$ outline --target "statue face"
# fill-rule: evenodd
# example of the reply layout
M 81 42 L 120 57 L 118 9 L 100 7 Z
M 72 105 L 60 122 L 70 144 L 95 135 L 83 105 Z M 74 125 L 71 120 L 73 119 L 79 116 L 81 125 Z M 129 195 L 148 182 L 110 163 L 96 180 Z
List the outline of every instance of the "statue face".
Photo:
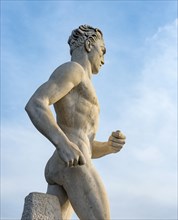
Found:
M 91 50 L 88 54 L 88 57 L 91 64 L 92 73 L 95 74 L 97 74 L 99 71 L 102 65 L 104 65 L 104 55 L 106 52 L 105 43 L 104 45 L 104 41 L 103 39 L 99 39 L 94 43 L 95 44 L 91 46 Z

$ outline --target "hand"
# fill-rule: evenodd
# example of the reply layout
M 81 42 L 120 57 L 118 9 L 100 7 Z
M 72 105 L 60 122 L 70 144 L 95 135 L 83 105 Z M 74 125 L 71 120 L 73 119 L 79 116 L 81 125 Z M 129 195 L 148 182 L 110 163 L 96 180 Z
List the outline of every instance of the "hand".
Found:
M 120 131 L 118 129 L 116 132 L 112 132 L 111 136 L 109 137 L 108 144 L 110 152 L 111 153 L 116 153 L 121 150 L 123 146 L 125 143 L 126 136 Z
M 57 150 L 60 157 L 66 164 L 67 167 L 74 167 L 79 165 L 80 166 L 85 164 L 86 162 L 85 158 L 81 151 L 79 149 L 77 145 L 72 142 L 68 142 L 64 147 L 60 146 L 59 150 L 58 148 Z

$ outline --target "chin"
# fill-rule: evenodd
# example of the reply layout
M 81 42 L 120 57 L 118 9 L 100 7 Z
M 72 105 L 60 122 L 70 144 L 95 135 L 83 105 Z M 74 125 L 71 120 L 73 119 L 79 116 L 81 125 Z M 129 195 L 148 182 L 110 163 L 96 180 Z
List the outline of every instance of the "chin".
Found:
M 99 73 L 99 69 L 96 69 L 91 72 L 96 75 L 97 74 Z
M 99 72 L 94 72 L 93 75 L 95 75 L 99 74 Z

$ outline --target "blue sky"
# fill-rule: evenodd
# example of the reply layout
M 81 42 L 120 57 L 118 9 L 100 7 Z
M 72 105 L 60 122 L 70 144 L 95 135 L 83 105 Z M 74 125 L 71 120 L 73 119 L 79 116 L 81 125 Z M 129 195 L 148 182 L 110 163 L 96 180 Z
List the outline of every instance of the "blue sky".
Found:
M 120 153 L 107 156 L 94 161 L 106 187 L 110 201 L 111 219 L 172 220 L 177 218 L 177 147 L 177 44 L 177 1 L 155 1 L 150 1 L 1 1 L 1 150 L 1 219 L 20 219 L 24 202 L 24 197 L 29 193 L 35 191 L 46 192 L 46 184 L 43 173 L 45 164 L 52 153 L 54 149 L 51 143 L 47 140 L 33 127 L 24 110 L 24 106 L 37 87 L 47 80 L 55 68 L 66 61 L 70 60 L 69 49 L 67 41 L 72 30 L 82 24 L 88 24 L 99 28 L 103 31 L 107 52 L 104 65 L 99 74 L 92 79 L 99 99 L 101 111 L 99 129 L 97 135 L 98 140 L 105 141 L 113 130 L 121 129 L 127 135 L 127 144 Z

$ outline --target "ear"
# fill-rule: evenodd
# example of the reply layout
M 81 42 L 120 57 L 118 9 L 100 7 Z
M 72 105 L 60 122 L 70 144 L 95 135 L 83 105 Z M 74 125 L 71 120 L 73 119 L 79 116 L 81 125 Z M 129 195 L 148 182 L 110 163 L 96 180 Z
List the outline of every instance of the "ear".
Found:
M 92 46 L 89 40 L 86 40 L 84 44 L 85 48 L 88 53 L 91 51 Z

